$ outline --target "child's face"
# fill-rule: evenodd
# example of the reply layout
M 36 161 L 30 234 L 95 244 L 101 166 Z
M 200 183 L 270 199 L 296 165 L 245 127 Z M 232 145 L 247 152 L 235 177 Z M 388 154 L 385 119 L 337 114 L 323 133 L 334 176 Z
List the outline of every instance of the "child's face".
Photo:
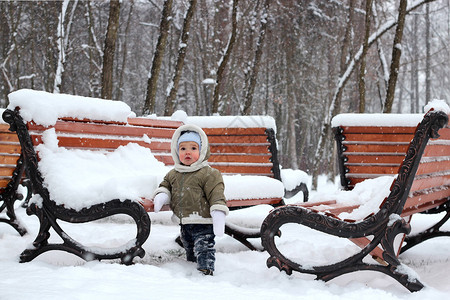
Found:
M 179 145 L 179 158 L 182 164 L 189 166 L 198 160 L 200 155 L 199 147 L 197 143 L 195 142 L 189 141 L 185 141 L 187 142 L 181 142 Z

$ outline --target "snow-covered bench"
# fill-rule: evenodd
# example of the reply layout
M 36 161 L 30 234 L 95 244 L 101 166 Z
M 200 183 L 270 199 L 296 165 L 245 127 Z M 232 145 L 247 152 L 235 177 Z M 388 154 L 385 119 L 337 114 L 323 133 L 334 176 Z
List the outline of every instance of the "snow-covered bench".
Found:
M 23 160 L 20 155 L 21 153 L 21 148 L 16 134 L 9 131 L 9 125 L 0 121 L 0 212 L 5 210 L 6 216 L 4 217 L 0 217 L 0 222 L 1 222 L 11 225 L 21 236 L 27 233 L 26 229 L 20 222 L 15 214 L 14 205 L 15 201 L 24 199 L 23 191 L 19 189 L 19 184 L 27 185 L 26 178 L 24 181 L 24 167 Z M 27 199 L 32 195 L 26 194 Z M 0 113 L 4 113 L 2 109 Z
M 372 270 L 382 272 L 392 277 L 411 291 L 420 290 L 423 286 L 414 273 L 399 261 L 398 256 L 400 252 L 429 238 L 439 236 L 450 236 L 449 232 L 439 230 L 450 216 L 450 129 L 447 125 L 450 110 L 446 104 L 435 100 L 433 110 L 419 117 L 410 115 L 376 115 L 366 114 L 337 116 L 333 121 L 339 150 L 339 158 L 342 184 L 347 190 L 331 195 L 326 194 L 305 204 L 286 206 L 274 209 L 262 224 L 262 243 L 271 255 L 266 265 L 275 266 L 289 274 L 295 271 L 316 275 L 316 278 L 327 281 L 343 274 L 363 270 Z M 336 237 L 348 239 L 360 247 L 360 251 L 340 257 L 337 261 L 319 264 L 305 262 L 297 263 L 280 252 L 276 243 L 276 238 L 280 233 L 280 227 L 288 223 L 297 223 Z M 411 230 L 411 215 L 425 211 L 446 212 L 444 218 L 437 224 L 414 237 L 405 237 Z
M 5 117 L 21 139 L 22 147 L 30 174 L 34 179 L 33 192 L 36 194 L 28 211 L 39 216 L 44 215 L 47 210 L 40 210 L 41 197 L 46 206 L 61 209 L 57 218 L 68 219 L 64 214 L 82 211 L 83 218 L 75 218 L 71 216 L 71 220 L 91 221 L 92 210 L 86 212 L 86 208 L 93 207 L 100 211 L 102 205 L 115 198 L 118 206 L 127 199 L 143 205 L 146 212 L 153 212 L 153 203 L 147 200 L 173 164 L 170 152 L 170 143 L 173 132 L 182 122 L 157 118 L 140 118 L 132 117 L 130 108 L 122 102 L 53 94 L 28 90 L 21 90 L 10 94 L 10 108 Z M 280 170 L 275 157 L 270 154 L 276 144 L 267 140 L 271 131 L 259 128 L 238 129 L 234 128 L 205 128 L 211 136 L 212 166 L 223 170 L 226 187 L 225 193 L 231 210 L 262 204 L 269 204 L 275 206 L 283 204 L 284 186 L 280 180 L 275 179 L 275 172 Z M 226 232 L 253 250 L 255 247 L 246 239 L 260 237 L 259 229 L 251 230 L 227 223 Z M 22 261 L 28 261 L 45 251 L 55 249 L 48 246 L 46 237 L 49 227 L 43 226 L 34 244 L 35 250 L 25 250 L 21 257 Z M 140 247 L 147 237 L 149 230 L 139 227 L 148 225 L 137 221 L 138 231 L 137 243 Z M 68 251 L 84 257 L 87 250 L 77 244 L 78 249 Z M 244 160 L 246 151 L 252 148 L 261 153 L 248 153 L 249 162 Z M 99 260 L 105 257 L 97 253 L 88 257 Z M 136 209 L 135 220 L 142 213 Z M 67 235 L 61 230 L 55 231 L 62 236 Z M 236 162 L 230 161 L 230 157 L 241 161 Z M 30 144 L 26 145 L 27 140 L 30 135 Z M 219 131 L 227 137 L 221 138 Z M 224 155 L 224 149 L 228 151 L 228 155 Z M 243 135 L 244 130 L 250 135 Z M 66 250 L 62 245 L 59 250 Z M 245 152 L 238 155 L 236 151 Z M 18 130 L 20 124 L 23 128 Z M 56 223 L 56 218 L 51 224 Z
M 129 165 L 145 164 L 135 154 L 152 156 L 149 149 L 133 151 L 138 145 L 134 144 L 118 148 L 119 152 L 97 151 L 84 151 L 88 149 L 95 149 L 97 145 L 84 143 L 90 141 L 99 143 L 110 149 L 117 148 L 121 141 L 119 132 L 112 132 L 119 138 L 104 141 L 102 134 L 96 139 L 85 139 L 76 133 L 90 134 L 92 128 L 104 128 L 102 124 L 121 123 L 125 126 L 131 110 L 128 106 L 121 102 L 53 94 L 28 90 L 20 90 L 9 94 L 10 105 L 3 115 L 3 119 L 10 124 L 10 130 L 16 132 L 20 143 L 23 160 L 33 196 L 30 200 L 26 213 L 36 215 L 40 223 L 39 231 L 32 245 L 21 253 L 20 262 L 30 261 L 42 253 L 52 250 L 62 250 L 76 255 L 86 260 L 114 259 L 119 258 L 123 264 L 131 264 L 136 256 L 143 257 L 145 252 L 142 246 L 149 236 L 150 230 L 150 219 L 148 214 L 136 199 L 139 195 L 134 188 L 138 184 L 146 184 L 146 178 L 151 186 L 153 176 L 144 173 L 139 183 L 126 177 L 131 175 Z M 87 246 L 78 241 L 68 233 L 66 223 L 84 223 L 119 214 L 128 216 L 136 223 L 136 235 L 120 245 L 107 247 Z M 50 237 L 54 231 L 62 242 L 54 242 Z M 117 241 L 117 233 L 111 233 L 111 241 Z M 62 147 L 58 144 L 71 145 L 71 149 Z M 107 127 L 107 134 L 111 134 L 112 128 Z M 114 173 L 122 176 L 114 177 Z M 92 123 L 88 120 L 98 120 Z

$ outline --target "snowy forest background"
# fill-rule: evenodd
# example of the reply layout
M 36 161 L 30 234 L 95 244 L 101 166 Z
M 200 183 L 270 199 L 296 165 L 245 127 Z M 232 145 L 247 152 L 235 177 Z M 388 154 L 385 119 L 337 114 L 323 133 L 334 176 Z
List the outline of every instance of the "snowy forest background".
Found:
M 269 115 L 275 118 L 278 130 L 279 158 L 283 167 L 303 170 L 311 174 L 325 173 L 334 174 L 333 141 L 328 127 L 331 117 L 341 112 L 395 112 L 408 113 L 421 112 L 424 105 L 432 99 L 450 99 L 449 67 L 450 63 L 450 0 L 364 0 L 131 0 L 91 1 L 75 0 L 53 1 L 0 1 L 0 107 L 7 107 L 7 95 L 14 90 L 25 88 L 124 101 L 139 115 L 170 115 L 179 108 L 189 115 Z

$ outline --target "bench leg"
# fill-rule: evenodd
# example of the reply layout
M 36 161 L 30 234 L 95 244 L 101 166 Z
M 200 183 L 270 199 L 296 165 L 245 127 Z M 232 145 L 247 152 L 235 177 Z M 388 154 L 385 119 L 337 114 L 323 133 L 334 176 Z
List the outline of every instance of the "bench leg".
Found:
M 150 232 L 150 220 L 148 215 L 139 203 L 128 200 L 125 201 L 113 200 L 112 201 L 86 208 L 81 211 L 75 211 L 47 203 L 41 208 L 34 204 L 30 205 L 27 210 L 28 215 L 33 214 L 37 216 L 40 222 L 40 227 L 39 232 L 31 248 L 24 250 L 20 256 L 20 262 L 28 262 L 45 252 L 53 250 L 59 250 L 74 254 L 87 261 L 107 259 L 115 259 L 120 258 L 122 263 L 126 265 L 131 265 L 135 256 L 144 257 L 145 252 L 142 246 L 148 237 Z M 101 250 L 97 251 L 89 247 L 86 247 L 73 239 L 58 225 L 57 219 L 73 223 L 83 223 L 96 220 L 116 214 L 126 214 L 132 217 L 136 223 L 137 229 L 137 234 L 135 238 L 124 246 L 118 248 Z M 50 236 L 49 228 L 53 228 L 63 241 L 63 243 L 49 243 L 48 240 Z

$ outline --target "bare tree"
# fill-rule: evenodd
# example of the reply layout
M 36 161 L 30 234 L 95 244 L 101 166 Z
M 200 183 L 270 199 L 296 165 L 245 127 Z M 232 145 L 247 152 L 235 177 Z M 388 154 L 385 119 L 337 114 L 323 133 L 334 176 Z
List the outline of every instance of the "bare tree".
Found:
M 232 25 L 231 34 L 223 56 L 220 61 L 216 77 L 216 82 L 213 95 L 212 109 L 212 113 L 218 113 L 220 91 L 223 84 L 223 80 L 224 72 L 230 58 L 233 47 L 236 39 L 237 25 L 237 18 L 236 20 L 237 14 L 238 0 L 233 0 L 232 9 L 232 14 L 231 23 Z
M 113 81 L 113 71 L 115 50 L 116 46 L 117 34 L 119 26 L 120 8 L 120 0 L 110 0 L 110 8 L 107 31 L 106 35 L 103 60 L 102 85 L 102 89 L 101 98 L 106 99 L 112 99 Z
M 360 64 L 359 83 L 359 113 L 365 113 L 365 103 L 366 85 L 365 81 L 366 65 L 366 56 L 369 48 L 368 41 L 370 35 L 371 19 L 372 4 L 372 0 L 366 0 L 365 21 L 365 33 L 363 42 L 363 46 Z
M 178 51 L 178 56 L 172 80 L 169 85 L 170 90 L 166 98 L 165 115 L 171 115 L 174 110 L 174 102 L 177 94 L 179 83 L 183 69 L 184 61 L 186 54 L 187 45 L 189 38 L 189 33 L 191 21 L 192 20 L 197 3 L 197 0 L 189 0 L 190 4 L 186 13 L 184 20 L 182 33 Z
M 260 18 L 260 31 L 256 47 L 255 57 L 252 65 L 249 83 L 249 86 L 245 89 L 243 113 L 244 115 L 248 115 L 251 113 L 252 103 L 260 65 L 260 61 L 262 56 L 264 46 L 264 42 L 267 28 L 268 20 L 269 8 L 271 0 L 265 0 L 265 4 L 263 5 L 262 14 Z
M 386 98 L 383 113 L 390 113 L 392 109 L 392 105 L 394 100 L 395 91 L 399 70 L 400 65 L 401 49 L 401 45 L 403 33 L 404 24 L 406 15 L 407 0 L 401 0 L 398 11 L 399 11 L 398 15 L 397 24 L 393 45 L 392 58 L 390 69 L 390 75 L 387 90 Z
M 170 23 L 173 0 L 165 0 L 162 12 L 160 24 L 159 29 L 160 32 L 153 59 L 150 75 L 148 79 L 146 96 L 143 108 L 143 114 L 149 114 L 155 112 L 155 101 L 157 88 L 157 84 L 166 46 Z

